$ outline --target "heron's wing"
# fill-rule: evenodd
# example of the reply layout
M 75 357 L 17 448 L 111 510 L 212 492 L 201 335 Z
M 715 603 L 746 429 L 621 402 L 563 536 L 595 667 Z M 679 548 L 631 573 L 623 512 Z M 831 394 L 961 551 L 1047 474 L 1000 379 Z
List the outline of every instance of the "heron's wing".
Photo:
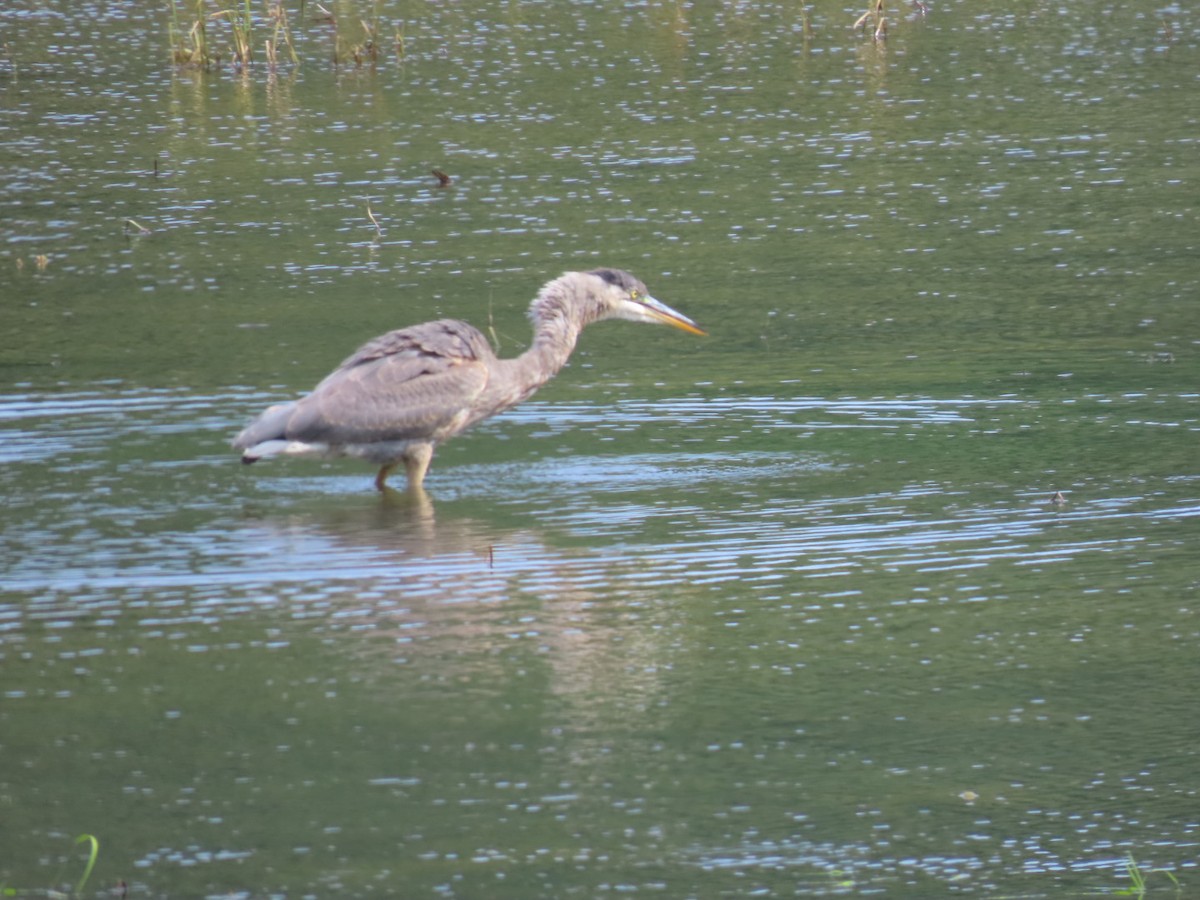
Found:
M 342 371 L 385 357 L 407 358 L 412 357 L 485 361 L 493 355 L 485 338 L 476 328 L 462 321 L 446 319 L 421 324 L 389 332 L 367 342 L 341 363 L 330 378 Z
M 338 444 L 412 440 L 442 440 L 473 419 L 474 405 L 488 384 L 492 355 L 484 337 L 470 325 L 452 320 L 443 320 L 388 333 L 365 344 L 318 385 L 311 394 L 299 401 L 285 428 L 287 439 Z

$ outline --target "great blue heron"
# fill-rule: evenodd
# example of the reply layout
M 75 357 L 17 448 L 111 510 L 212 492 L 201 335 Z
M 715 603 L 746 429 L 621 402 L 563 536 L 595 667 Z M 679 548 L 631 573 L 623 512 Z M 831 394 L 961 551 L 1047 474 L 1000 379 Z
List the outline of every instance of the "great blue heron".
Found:
M 514 359 L 498 359 L 481 332 L 463 321 L 446 319 L 389 332 L 366 343 L 300 400 L 269 407 L 237 436 L 232 446 L 241 451 L 244 464 L 277 455 L 359 458 L 380 466 L 374 485 L 382 492 L 389 474 L 400 462 L 404 464 L 410 490 L 419 492 L 436 446 L 463 430 L 528 398 L 566 364 L 582 328 L 593 322 L 610 318 L 668 324 L 694 334 L 706 334 L 693 321 L 650 296 L 642 282 L 625 271 L 603 268 L 587 272 L 569 272 L 545 285 L 529 307 L 535 334 L 530 349 Z

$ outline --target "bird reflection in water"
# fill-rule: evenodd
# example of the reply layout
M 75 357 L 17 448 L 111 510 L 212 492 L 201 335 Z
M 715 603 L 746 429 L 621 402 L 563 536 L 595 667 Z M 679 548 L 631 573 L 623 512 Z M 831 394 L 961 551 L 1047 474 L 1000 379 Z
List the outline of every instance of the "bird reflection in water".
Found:
M 535 334 L 530 349 L 514 359 L 498 359 L 480 330 L 462 321 L 446 319 L 389 332 L 364 344 L 302 399 L 269 407 L 234 439 L 232 447 L 241 451 L 244 464 L 279 455 L 358 458 L 379 466 L 374 486 L 383 493 L 391 470 L 403 463 L 410 493 L 419 494 L 436 446 L 478 422 L 523 402 L 564 367 L 583 328 L 596 321 L 616 318 L 638 322 L 668 324 L 693 334 L 705 335 L 695 322 L 652 297 L 642 282 L 622 270 L 604 268 L 586 272 L 569 272 L 545 285 L 529 307 Z
M 351 672 L 395 690 L 421 692 L 421 683 L 454 683 L 467 707 L 495 686 L 516 684 L 532 663 L 547 701 L 555 697 L 557 715 L 571 725 L 573 754 L 591 754 L 589 734 L 601 741 L 612 738 L 614 709 L 623 725 L 630 716 L 653 716 L 663 693 L 664 659 L 670 656 L 681 608 L 687 604 L 690 590 L 666 591 L 646 583 L 646 561 L 577 548 L 561 548 L 534 529 L 507 527 L 452 511 L 427 520 L 409 515 L 407 506 L 387 503 L 268 515 L 242 524 L 237 544 L 256 549 L 264 570 L 250 579 L 258 596 L 276 596 L 285 613 L 279 621 L 313 622 L 336 657 L 332 670 Z

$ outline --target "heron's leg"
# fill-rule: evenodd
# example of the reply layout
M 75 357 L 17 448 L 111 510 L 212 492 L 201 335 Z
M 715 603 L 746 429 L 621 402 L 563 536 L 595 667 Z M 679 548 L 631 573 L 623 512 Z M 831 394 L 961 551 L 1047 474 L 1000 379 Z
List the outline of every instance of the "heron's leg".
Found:
M 405 465 L 409 490 L 415 492 L 421 489 L 425 475 L 431 462 L 433 451 L 433 444 L 422 443 L 410 445 L 403 458 Z
M 397 463 L 392 463 L 381 467 L 375 479 L 375 488 L 382 493 L 386 491 L 386 480 L 395 467 Z

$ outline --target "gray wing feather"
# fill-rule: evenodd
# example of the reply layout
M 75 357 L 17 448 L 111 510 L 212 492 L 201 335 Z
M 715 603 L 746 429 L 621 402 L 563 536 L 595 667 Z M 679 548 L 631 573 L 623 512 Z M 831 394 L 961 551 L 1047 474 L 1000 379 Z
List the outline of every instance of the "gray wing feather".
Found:
M 387 357 L 420 357 L 486 361 L 493 356 L 487 341 L 477 329 L 467 323 L 457 320 L 439 320 L 389 332 L 367 342 L 341 363 L 326 381 L 340 372 L 371 361 Z M 321 384 L 314 390 L 320 390 Z
M 291 410 L 282 436 L 290 440 L 336 444 L 424 439 L 440 441 L 470 422 L 473 405 L 488 384 L 492 353 L 482 335 L 470 325 L 453 320 L 443 320 L 388 333 L 370 341 L 349 357 Z

